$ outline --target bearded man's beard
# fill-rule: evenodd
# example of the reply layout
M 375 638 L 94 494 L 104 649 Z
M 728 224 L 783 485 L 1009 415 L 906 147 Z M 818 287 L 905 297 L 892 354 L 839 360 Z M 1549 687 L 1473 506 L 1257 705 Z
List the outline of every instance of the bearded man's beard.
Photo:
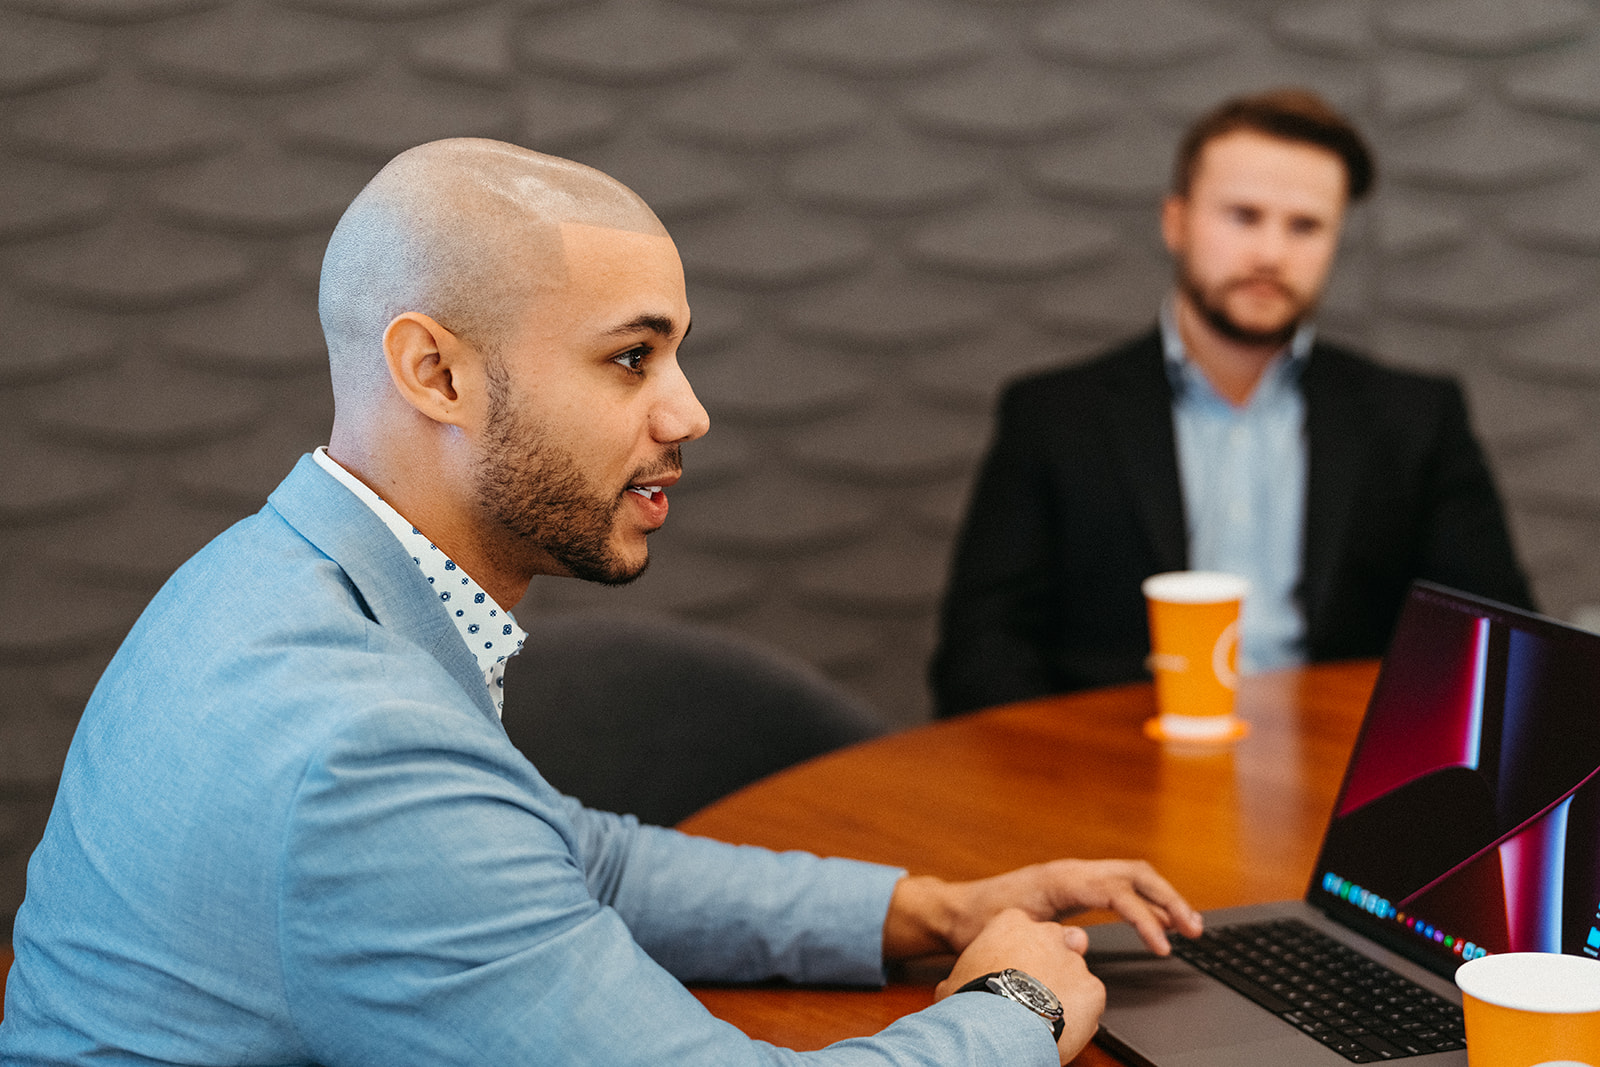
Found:
M 608 585 L 624 585 L 638 578 L 648 566 L 648 555 L 636 562 L 621 558 L 613 546 L 612 537 L 623 501 L 620 493 L 608 494 L 591 486 L 572 455 L 547 432 L 520 417 L 511 404 L 509 379 L 499 359 L 490 357 L 486 367 L 488 417 L 482 454 L 477 465 L 475 490 L 478 505 L 490 520 L 519 540 L 543 550 L 575 578 Z M 680 466 L 677 446 L 672 446 L 668 459 L 673 467 Z
M 1281 348 L 1291 341 L 1302 324 L 1315 309 L 1315 297 L 1308 300 L 1273 278 L 1264 279 L 1278 287 L 1289 300 L 1290 311 L 1281 325 L 1267 329 L 1253 329 L 1240 324 L 1227 309 L 1226 298 L 1229 289 L 1244 284 L 1254 284 L 1262 280 L 1258 278 L 1236 279 L 1208 291 L 1194 274 L 1186 260 L 1180 259 L 1178 265 L 1178 287 L 1213 330 L 1223 337 L 1238 343 L 1265 348 Z

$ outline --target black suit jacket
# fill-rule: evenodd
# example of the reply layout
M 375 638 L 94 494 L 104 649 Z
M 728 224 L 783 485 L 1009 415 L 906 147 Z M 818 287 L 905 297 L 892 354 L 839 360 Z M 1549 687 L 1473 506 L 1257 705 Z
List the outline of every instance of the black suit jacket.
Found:
M 938 714 L 1147 677 L 1148 628 L 1140 581 L 1151 574 L 1187 568 L 1187 543 L 1168 381 L 1159 334 L 1155 331 L 1090 362 L 1014 382 L 1002 396 L 995 438 L 977 481 L 965 525 L 958 539 L 931 675 Z M 1421 577 L 1525 608 L 1532 606 L 1487 465 L 1471 433 L 1461 389 L 1449 379 L 1396 371 L 1332 345 L 1317 343 L 1302 374 L 1308 445 L 1307 500 L 1299 598 L 1306 617 L 1308 654 L 1316 661 L 1382 654 L 1410 582 Z

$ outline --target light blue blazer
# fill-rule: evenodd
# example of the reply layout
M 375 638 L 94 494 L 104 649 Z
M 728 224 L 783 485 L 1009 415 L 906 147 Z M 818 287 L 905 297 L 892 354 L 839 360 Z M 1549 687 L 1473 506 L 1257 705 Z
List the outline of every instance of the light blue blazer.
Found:
M 305 456 L 260 512 L 227 531 L 177 572 L 143 614 L 97 687 L 72 744 L 45 838 L 31 860 L 0 1032 L 0 1063 L 11 1064 L 302 1064 L 442 1067 L 467 1064 L 1056 1063 L 1047 1028 L 1022 1008 L 996 996 L 958 995 L 868 1038 L 803 1056 L 754 1041 L 708 1014 L 680 981 L 766 978 L 869 984 L 881 981 L 881 929 L 897 870 L 730 846 L 588 810 L 554 791 L 504 736 L 473 658 L 402 546 L 364 504 Z

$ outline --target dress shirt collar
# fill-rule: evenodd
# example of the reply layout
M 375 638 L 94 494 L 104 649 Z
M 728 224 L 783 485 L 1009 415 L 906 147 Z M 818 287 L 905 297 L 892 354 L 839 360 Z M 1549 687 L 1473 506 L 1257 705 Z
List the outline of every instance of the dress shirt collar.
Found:
M 503 711 L 505 661 L 522 647 L 526 636 L 509 611 L 501 608 L 469 575 L 385 501 L 327 454 L 326 447 L 318 447 L 313 454 L 314 460 L 372 510 L 393 533 L 437 593 L 443 607 L 480 668 L 497 714 Z

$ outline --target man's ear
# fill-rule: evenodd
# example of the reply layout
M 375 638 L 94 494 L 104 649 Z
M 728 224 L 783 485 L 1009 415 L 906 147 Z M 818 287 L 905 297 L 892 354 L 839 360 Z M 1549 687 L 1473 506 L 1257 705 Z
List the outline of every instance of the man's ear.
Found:
M 422 415 L 436 422 L 457 425 L 472 420 L 476 396 L 474 385 L 481 377 L 481 360 L 476 350 L 429 316 L 416 312 L 406 312 L 394 317 L 383 334 L 383 347 L 391 378 L 399 394 Z
M 1163 200 L 1161 214 L 1161 228 L 1163 239 L 1169 252 L 1176 254 L 1182 250 L 1184 243 L 1184 235 L 1188 205 L 1186 198 L 1177 194 L 1169 194 Z

